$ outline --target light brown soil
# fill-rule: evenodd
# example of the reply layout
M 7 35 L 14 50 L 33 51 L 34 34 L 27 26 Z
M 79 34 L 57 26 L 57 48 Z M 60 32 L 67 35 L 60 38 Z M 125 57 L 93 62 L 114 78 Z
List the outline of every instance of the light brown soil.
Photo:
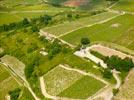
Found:
M 90 0 L 70 0 L 66 2 L 62 5 L 72 7 L 77 7 L 82 5 L 86 5 L 89 1 Z
M 122 58 L 123 59 L 127 57 L 131 58 L 134 62 L 134 57 L 130 55 L 128 55 L 124 53 L 110 48 L 100 45 L 94 45 L 90 47 L 92 51 L 93 50 L 96 51 L 106 56 L 109 56 L 116 55 Z

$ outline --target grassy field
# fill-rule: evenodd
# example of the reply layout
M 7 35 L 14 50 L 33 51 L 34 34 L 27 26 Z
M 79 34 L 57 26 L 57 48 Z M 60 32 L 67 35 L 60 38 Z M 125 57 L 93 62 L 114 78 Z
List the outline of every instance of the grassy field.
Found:
M 60 24 L 56 26 L 48 28 L 47 28 L 42 29 L 46 32 L 51 33 L 49 34 L 53 34 L 57 36 L 67 33 L 80 28 L 83 27 L 94 24 L 103 20 L 104 20 L 108 19 L 117 15 L 118 14 L 107 12 L 102 13 L 97 15 L 91 16 L 93 17 L 82 18 L 78 20 L 70 22 L 65 22 L 67 23 Z
M 77 72 L 71 71 L 69 71 L 65 69 L 58 66 L 56 67 L 50 71 L 46 74 L 45 73 L 44 78 L 46 86 L 46 90 L 49 94 L 53 95 L 57 95 L 70 86 L 82 77 L 83 77 L 83 75 Z
M 18 16 L 14 14 L 4 13 L 0 13 L 0 25 L 6 24 L 19 21 L 22 20 L 22 17 Z
M 134 28 L 134 16 L 132 15 L 127 14 L 120 16 L 109 21 L 102 24 L 99 24 L 89 27 L 82 28 L 78 30 L 72 32 L 60 38 L 72 44 L 77 45 L 79 44 L 82 37 L 86 37 L 90 38 L 90 39 L 92 43 L 95 42 L 99 42 L 103 41 L 115 43 L 126 47 L 130 49 L 134 50 L 133 38 L 134 34 L 133 30 Z
M 83 77 L 79 80 L 77 81 L 71 86 L 65 90 L 61 93 L 60 92 L 59 96 L 67 97 L 75 99 L 87 99 L 87 98 L 95 93 L 103 87 L 105 86 L 105 84 L 93 78 L 88 76 L 85 76 Z
M 98 70 L 94 68 L 93 69 L 93 65 L 95 65 L 95 64 L 89 61 L 87 61 L 79 57 L 78 57 L 71 53 L 69 53 L 63 54 L 61 53 L 57 55 L 51 60 L 49 60 L 47 56 L 45 57 L 44 57 L 43 61 L 44 59 L 44 63 L 42 63 L 39 67 L 40 70 L 44 73 L 46 73 L 55 67 L 60 64 L 66 64 L 72 67 L 72 68 L 76 68 L 87 72 L 90 72 L 99 76 L 100 74 L 101 76 L 101 72 Z
M 18 12 L 16 13 L 0 13 L 0 25 L 7 24 L 15 22 L 18 22 L 24 19 L 25 18 L 35 18 L 45 14 L 45 12 Z
M 112 9 L 119 10 L 127 11 L 134 12 L 134 1 L 132 0 L 119 0 L 119 1 L 116 5 L 112 7 Z
M 36 18 L 40 16 L 45 14 L 53 16 L 54 15 L 62 12 L 71 11 L 72 8 L 62 7 L 55 7 L 51 5 L 45 4 L 37 4 L 35 5 L 28 5 L 26 6 L 22 5 L 16 6 L 12 8 L 0 7 L 0 25 L 7 24 L 14 22 L 16 22 L 20 21 L 25 18 Z

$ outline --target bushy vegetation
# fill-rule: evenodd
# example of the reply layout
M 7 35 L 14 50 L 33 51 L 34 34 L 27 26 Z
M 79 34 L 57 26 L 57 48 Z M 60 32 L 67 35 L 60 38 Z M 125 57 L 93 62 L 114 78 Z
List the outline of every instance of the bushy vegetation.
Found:
M 11 96 L 11 100 L 18 100 L 21 90 L 20 88 L 16 88 L 15 90 L 11 91 L 9 91 L 9 95 Z
M 106 57 L 104 61 L 110 69 L 116 69 L 118 71 L 122 71 L 120 72 L 125 71 L 127 72 L 134 67 L 134 63 L 131 58 L 126 58 L 122 59 L 117 56 L 112 56 L 110 57 Z
M 119 89 L 113 89 L 113 92 L 112 90 L 114 97 L 119 91 Z
M 104 69 L 103 69 L 102 73 L 104 78 L 111 79 L 112 77 L 112 73 L 110 69 L 108 68 Z

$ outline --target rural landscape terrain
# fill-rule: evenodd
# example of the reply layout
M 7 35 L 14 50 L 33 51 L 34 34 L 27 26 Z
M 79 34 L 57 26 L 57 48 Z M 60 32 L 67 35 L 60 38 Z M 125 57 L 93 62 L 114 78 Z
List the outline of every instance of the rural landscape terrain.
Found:
M 0 100 L 134 100 L 134 0 L 0 0 Z

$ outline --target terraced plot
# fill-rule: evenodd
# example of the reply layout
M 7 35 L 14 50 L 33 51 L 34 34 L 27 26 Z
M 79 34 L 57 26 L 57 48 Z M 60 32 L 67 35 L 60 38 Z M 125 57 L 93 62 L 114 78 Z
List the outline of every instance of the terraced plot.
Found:
M 79 44 L 82 37 L 86 37 L 90 38 L 90 39 L 92 43 L 96 42 L 100 42 L 99 43 L 103 41 L 108 42 L 109 42 L 121 45 L 133 50 L 134 48 L 133 49 L 134 45 L 133 43 L 134 39 L 133 41 L 134 30 L 133 32 L 134 28 L 134 15 L 124 14 L 126 15 L 122 15 L 116 18 L 102 24 L 98 24 L 90 27 L 81 28 L 81 29 L 74 31 L 66 35 L 61 37 L 61 39 L 62 39 L 72 44 L 77 45 Z
M 46 74 L 44 76 L 44 81 L 46 86 L 46 90 L 48 94 L 56 96 L 56 95 L 58 96 L 70 98 L 77 99 L 75 98 L 80 99 L 85 99 L 97 92 L 97 91 L 105 86 L 105 84 L 100 81 L 93 78 L 89 76 L 85 76 L 85 75 L 76 71 L 70 70 L 68 70 L 64 68 L 60 67 L 60 65 L 56 67 L 50 71 Z
M 94 24 L 101 21 L 111 18 L 118 15 L 118 14 L 107 12 L 103 13 L 90 17 L 84 18 L 78 19 L 80 20 L 69 22 L 65 22 L 67 23 L 62 24 L 52 27 L 48 28 L 44 28 L 43 31 L 48 33 L 53 34 L 57 36 L 59 36 L 70 32 L 78 29 L 82 27 L 83 27 Z
M 25 65 L 16 58 L 8 55 L 5 55 L 5 56 L 1 58 L 1 62 L 5 63 L 6 65 L 10 67 L 10 69 L 14 70 L 14 72 L 15 72 L 20 76 L 24 78 L 25 78 L 24 70 L 25 66 Z
M 134 1 L 132 0 L 119 0 L 119 1 L 116 5 L 112 7 L 112 9 L 119 10 L 128 11 L 133 12 L 134 10 Z

